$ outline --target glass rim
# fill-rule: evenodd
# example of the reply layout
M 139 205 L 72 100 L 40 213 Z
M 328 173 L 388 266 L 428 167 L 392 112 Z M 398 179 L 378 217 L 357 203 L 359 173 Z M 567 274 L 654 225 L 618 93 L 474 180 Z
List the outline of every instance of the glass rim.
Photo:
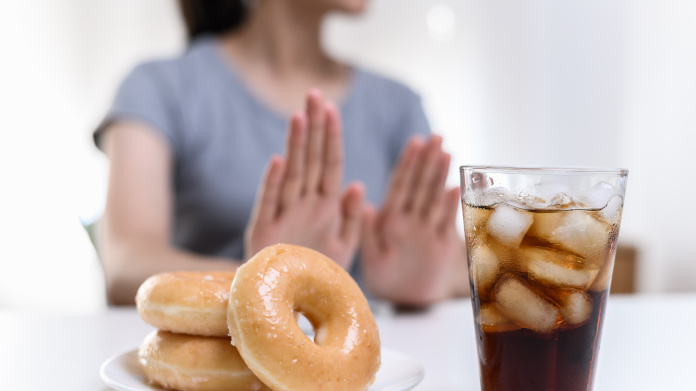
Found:
M 537 175 L 610 175 L 627 176 L 629 170 L 621 168 L 582 167 L 566 166 L 506 166 L 484 165 L 461 165 L 460 172 L 466 171 L 492 173 L 493 172 L 497 173 Z

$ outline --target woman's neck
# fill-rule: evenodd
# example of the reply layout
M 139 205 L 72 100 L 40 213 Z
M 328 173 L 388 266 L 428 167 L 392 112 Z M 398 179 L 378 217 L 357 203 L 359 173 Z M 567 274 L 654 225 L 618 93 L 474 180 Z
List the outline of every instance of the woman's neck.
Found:
M 349 79 L 349 69 L 331 58 L 325 53 L 321 45 L 321 29 L 326 10 L 292 7 L 294 2 L 259 0 L 254 4 L 245 23 L 237 30 L 223 37 L 222 42 L 223 51 L 229 57 L 249 88 L 272 108 L 286 114 L 303 107 L 304 97 L 309 88 L 316 87 L 322 90 L 327 98 L 337 100 L 342 98 Z
M 298 8 L 288 1 L 274 1 L 260 0 L 255 3 L 249 14 L 248 19 L 238 31 L 226 37 L 233 51 L 249 60 L 254 62 L 256 66 L 266 66 L 268 70 L 281 77 L 287 75 L 295 77 L 299 74 L 307 74 L 328 76 L 340 70 L 340 64 L 330 58 L 324 51 L 321 45 L 321 28 L 325 11 L 321 9 Z

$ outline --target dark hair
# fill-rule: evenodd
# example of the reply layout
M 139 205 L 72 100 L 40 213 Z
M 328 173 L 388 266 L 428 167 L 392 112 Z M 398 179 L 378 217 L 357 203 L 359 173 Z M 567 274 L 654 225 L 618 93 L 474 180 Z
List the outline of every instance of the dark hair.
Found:
M 187 36 L 190 41 L 199 36 L 207 34 L 211 34 L 218 35 L 238 28 L 244 21 L 247 15 L 247 8 L 243 0 L 179 0 L 179 7 L 187 29 Z

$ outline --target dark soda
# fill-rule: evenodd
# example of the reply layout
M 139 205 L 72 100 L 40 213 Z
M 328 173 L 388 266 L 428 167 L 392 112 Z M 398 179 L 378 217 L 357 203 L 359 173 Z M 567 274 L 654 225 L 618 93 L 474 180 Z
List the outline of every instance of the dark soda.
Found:
M 534 391 L 555 390 L 566 391 L 591 391 L 596 368 L 606 301 L 612 270 L 622 204 L 623 199 L 606 205 L 616 210 L 590 209 L 571 203 L 549 210 L 538 210 L 509 203 L 499 203 L 487 206 L 463 204 L 472 296 L 481 373 L 481 383 L 483 391 Z

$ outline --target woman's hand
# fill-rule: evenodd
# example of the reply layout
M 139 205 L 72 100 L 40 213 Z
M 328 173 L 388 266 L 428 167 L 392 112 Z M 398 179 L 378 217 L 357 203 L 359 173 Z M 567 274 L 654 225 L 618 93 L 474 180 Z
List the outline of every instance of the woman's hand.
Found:
M 442 137 L 434 136 L 426 143 L 418 139 L 411 140 L 405 149 L 394 172 L 388 195 L 383 209 L 378 212 L 371 206 L 365 208 L 363 219 L 363 242 L 361 250 L 365 278 L 369 289 L 381 297 L 403 305 L 421 306 L 466 290 L 463 285 L 468 286 L 465 245 L 457 233 L 455 224 L 459 200 L 459 189 L 455 188 L 445 191 L 445 184 L 451 156 L 441 150 Z
M 247 259 L 266 246 L 282 242 L 305 246 L 323 253 L 346 269 L 350 267 L 360 239 L 360 224 L 364 190 L 360 184 L 350 184 L 342 194 L 341 187 L 344 164 L 341 123 L 338 111 L 334 104 L 325 102 L 318 90 L 308 93 L 306 113 L 297 113 L 291 118 L 285 158 L 277 156 L 272 158 L 258 193 L 251 219 L 245 234 Z

